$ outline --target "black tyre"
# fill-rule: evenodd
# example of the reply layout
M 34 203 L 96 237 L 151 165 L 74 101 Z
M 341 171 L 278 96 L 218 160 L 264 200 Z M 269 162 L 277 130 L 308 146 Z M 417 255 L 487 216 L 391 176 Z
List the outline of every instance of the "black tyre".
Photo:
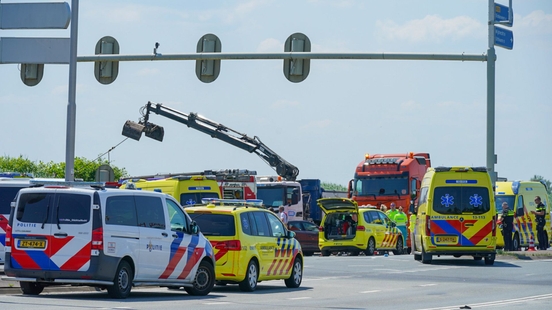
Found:
M 243 281 L 239 283 L 240 290 L 247 292 L 251 292 L 255 290 L 257 286 L 258 274 L 259 269 L 258 268 L 257 263 L 253 260 L 251 260 L 248 265 L 246 272 L 246 276 L 244 280 Z
M 302 275 L 303 267 L 302 262 L 300 257 L 296 257 L 294 262 L 293 265 L 291 274 L 289 278 L 285 280 L 285 283 L 288 288 L 297 288 L 301 285 L 302 279 Z
M 368 242 L 366 250 L 364 251 L 366 256 L 372 256 L 375 254 L 376 248 L 375 240 L 372 238 L 370 238 Z
M 213 288 L 215 283 L 215 273 L 213 265 L 207 261 L 203 260 L 200 264 L 196 273 L 193 285 L 193 287 L 185 287 L 186 292 L 191 295 L 196 296 L 204 296 L 209 294 Z
M 403 254 L 404 249 L 403 248 L 403 242 L 402 237 L 397 240 L 396 248 L 397 249 L 392 251 L 394 255 L 399 255 Z
M 128 262 L 122 260 L 119 265 L 114 279 L 114 285 L 108 286 L 107 289 L 108 294 L 111 298 L 122 299 L 127 298 L 130 294 L 132 286 L 133 278 L 133 271 Z
M 321 256 L 330 256 L 330 251 L 328 250 L 322 250 L 321 252 Z
M 475 256 L 473 257 L 475 261 L 479 261 L 483 259 L 483 257 L 479 256 Z
M 424 249 L 423 245 L 422 244 L 422 249 L 421 260 L 423 264 L 431 264 L 432 260 L 432 256 L 431 254 L 427 254 Z
M 32 282 L 20 282 L 20 287 L 23 294 L 28 295 L 38 295 L 43 291 L 44 287 L 44 285 L 38 283 Z
M 513 238 L 512 243 L 512 250 L 515 251 L 520 251 L 521 249 L 520 241 L 519 237 L 520 236 L 516 233 Z
M 314 254 L 314 252 L 310 251 L 306 251 L 305 253 L 305 251 L 302 253 L 306 256 L 313 256 Z
M 485 266 L 486 265 L 493 265 L 495 261 L 495 256 L 497 255 L 493 254 L 490 254 L 484 257 Z

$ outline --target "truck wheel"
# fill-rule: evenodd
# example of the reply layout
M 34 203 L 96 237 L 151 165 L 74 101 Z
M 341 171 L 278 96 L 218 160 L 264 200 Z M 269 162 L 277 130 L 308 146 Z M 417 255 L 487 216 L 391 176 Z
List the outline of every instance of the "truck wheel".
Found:
M 322 250 L 321 252 L 321 256 L 330 256 L 330 251 L 328 250 Z
M 44 285 L 38 283 L 32 282 L 20 282 L 20 287 L 23 294 L 28 295 L 38 295 L 43 291 L 44 287 Z
M 289 278 L 285 279 L 285 283 L 288 288 L 297 288 L 301 285 L 302 279 L 302 273 L 303 269 L 302 264 L 300 257 L 296 257 L 294 262 L 293 265 L 291 274 Z
M 200 263 L 194 280 L 193 287 L 185 287 L 186 292 L 191 295 L 196 296 L 204 296 L 209 294 L 214 287 L 215 279 L 215 274 L 213 265 L 208 262 L 204 260 Z
M 376 248 L 375 241 L 373 238 L 370 238 L 368 242 L 367 247 L 365 251 L 365 255 L 368 256 L 373 256 L 375 253 Z
M 247 292 L 251 292 L 255 290 L 257 286 L 258 272 L 258 268 L 256 262 L 253 260 L 251 260 L 248 265 L 246 272 L 246 276 L 244 280 L 243 281 L 239 283 L 240 290 Z
M 114 285 L 108 286 L 107 289 L 108 294 L 111 298 L 122 299 L 127 298 L 130 294 L 133 278 L 133 271 L 128 262 L 122 260 L 119 265 L 114 279 Z
M 432 260 L 432 255 L 426 253 L 424 248 L 422 244 L 422 249 L 421 259 L 423 264 L 431 264 Z

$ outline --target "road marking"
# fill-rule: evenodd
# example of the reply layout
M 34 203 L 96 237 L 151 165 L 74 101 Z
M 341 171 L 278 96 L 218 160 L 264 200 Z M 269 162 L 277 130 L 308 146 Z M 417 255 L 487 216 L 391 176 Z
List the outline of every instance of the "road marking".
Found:
M 306 299 L 310 299 L 313 297 L 297 297 L 295 298 L 288 298 L 288 300 L 301 300 Z
M 422 287 L 426 287 L 438 285 L 434 283 L 429 283 L 431 284 L 423 284 L 418 286 Z
M 233 304 L 230 302 L 207 302 L 209 303 L 204 303 L 202 304 L 209 305 L 218 305 Z
M 493 301 L 473 304 L 466 304 L 473 309 L 478 308 L 497 306 L 506 305 L 518 303 L 523 303 L 529 301 L 545 299 L 552 299 L 552 294 L 546 294 L 542 295 L 537 295 L 511 299 L 497 301 Z M 450 306 L 434 308 L 428 308 L 418 309 L 421 310 L 456 310 L 467 305 L 456 305 L 454 306 Z
M 381 292 L 381 290 L 372 290 L 370 291 L 366 291 L 358 292 L 362 294 L 369 293 L 374 293 Z

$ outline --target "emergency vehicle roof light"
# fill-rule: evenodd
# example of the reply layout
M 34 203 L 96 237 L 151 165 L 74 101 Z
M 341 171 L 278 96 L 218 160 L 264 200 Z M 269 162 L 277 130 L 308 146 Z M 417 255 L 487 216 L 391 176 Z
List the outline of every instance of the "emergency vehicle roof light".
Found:
M 366 160 L 369 159 L 370 156 L 368 152 L 367 154 L 366 152 L 365 157 Z
M 412 159 L 414 158 L 414 153 L 412 152 L 409 153 L 409 158 Z

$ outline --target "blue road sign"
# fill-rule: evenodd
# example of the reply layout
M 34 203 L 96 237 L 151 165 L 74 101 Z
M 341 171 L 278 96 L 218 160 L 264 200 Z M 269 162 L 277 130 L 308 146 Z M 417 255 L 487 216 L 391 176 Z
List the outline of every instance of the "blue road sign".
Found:
M 513 49 L 513 32 L 504 28 L 499 27 L 495 26 L 494 28 L 495 36 L 494 45 L 502 47 L 506 49 Z
M 508 22 L 509 20 L 510 10 L 509 6 L 505 6 L 500 4 L 495 3 L 495 14 L 494 16 L 495 22 Z M 512 27 L 513 23 L 513 11 L 512 13 L 512 20 L 508 23 L 504 24 L 505 26 Z

